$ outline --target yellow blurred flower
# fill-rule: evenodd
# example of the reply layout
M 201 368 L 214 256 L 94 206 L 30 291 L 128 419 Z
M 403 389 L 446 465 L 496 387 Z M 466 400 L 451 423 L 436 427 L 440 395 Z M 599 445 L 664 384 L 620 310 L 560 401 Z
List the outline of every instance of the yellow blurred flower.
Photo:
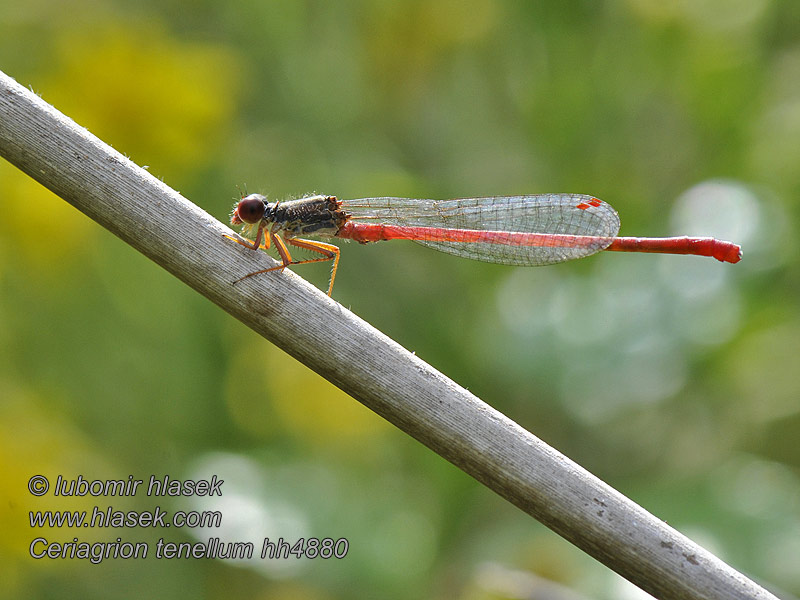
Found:
M 111 24 L 103 31 L 71 30 L 55 42 L 59 52 L 52 64 L 52 72 L 34 85 L 44 99 L 139 164 L 151 165 L 154 174 L 179 179 L 204 162 L 213 159 L 235 110 L 239 79 L 236 56 L 226 47 L 178 41 L 167 36 L 164 31 L 148 22 L 147 27 Z M 88 246 L 94 229 L 90 220 L 25 175 L 5 165 L 0 165 L 0 197 L 9 198 L 0 231 L 9 244 L 16 247 L 33 268 L 44 271 L 50 264 L 55 271 L 63 268 L 65 257 L 73 257 L 80 248 Z M 0 248 L 0 257 L 13 254 Z
M 268 436 L 280 432 L 292 435 L 309 446 L 328 448 L 334 445 L 340 448 L 362 448 L 365 441 L 381 436 L 388 428 L 388 424 L 348 395 L 294 359 L 257 336 L 248 336 L 256 347 L 243 347 L 232 363 L 234 367 L 229 375 L 227 394 L 228 409 L 234 421 L 244 430 L 259 436 Z
M 88 129 L 140 164 L 149 164 L 158 172 L 191 170 L 198 162 L 213 154 L 235 109 L 238 89 L 238 61 L 232 51 L 221 46 L 175 40 L 149 22 L 146 27 L 113 25 L 100 32 L 71 31 L 58 40 L 59 60 L 51 76 L 40 86 L 43 97 Z
M 99 228 L 91 220 L 27 175 L 5 162 L 0 165 L 0 196 L 5 198 L 3 218 L 0 222 L 0 269 L 13 267 L 26 271 L 32 268 L 38 271 L 63 271 L 65 258 L 74 258 L 78 252 L 86 247 L 93 230 Z
M 0 540 L 0 578 L 9 586 L 21 584 L 28 568 L 68 569 L 75 564 L 71 561 L 44 560 L 34 565 L 29 555 L 29 546 L 35 538 L 41 537 L 54 541 L 71 541 L 74 535 L 90 533 L 93 541 L 111 537 L 108 531 L 88 528 L 80 531 L 67 528 L 31 527 L 29 512 L 50 510 L 69 511 L 90 511 L 96 502 L 91 496 L 54 497 L 53 491 L 59 474 L 68 480 L 75 479 L 79 473 L 93 479 L 93 475 L 108 473 L 109 468 L 100 454 L 91 448 L 83 434 L 76 430 L 71 422 L 30 391 L 14 387 L 14 383 L 5 380 L 3 401 L 0 405 L 0 497 L 4 498 L 0 506 L 0 520 L 3 524 L 4 534 Z M 28 490 L 29 480 L 36 475 L 46 476 L 51 487 L 43 497 L 36 497 Z

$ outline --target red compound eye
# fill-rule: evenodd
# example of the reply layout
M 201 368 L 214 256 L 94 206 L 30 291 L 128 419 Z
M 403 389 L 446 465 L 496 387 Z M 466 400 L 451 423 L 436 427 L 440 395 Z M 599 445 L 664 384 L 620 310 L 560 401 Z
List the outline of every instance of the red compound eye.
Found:
M 238 204 L 232 219 L 232 223 L 242 222 L 250 224 L 254 224 L 261 220 L 264 214 L 265 208 L 265 203 L 260 196 L 253 194 L 242 199 Z

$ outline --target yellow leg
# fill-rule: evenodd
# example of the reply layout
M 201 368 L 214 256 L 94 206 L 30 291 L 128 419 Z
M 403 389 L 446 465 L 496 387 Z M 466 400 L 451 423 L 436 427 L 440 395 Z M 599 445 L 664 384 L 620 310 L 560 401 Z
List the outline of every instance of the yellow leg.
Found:
M 222 236 L 240 245 L 250 249 L 256 250 L 260 248 L 265 250 L 269 249 L 269 237 L 263 236 L 263 232 L 262 228 L 259 228 L 256 240 L 252 242 L 244 241 L 241 239 L 225 234 Z M 264 239 L 263 243 L 261 242 L 262 236 Z
M 297 238 L 287 238 L 286 242 L 292 245 L 319 253 L 325 255 L 321 258 L 311 259 L 290 263 L 293 264 L 300 264 L 330 260 L 334 261 L 333 262 L 327 295 L 331 296 L 333 286 L 338 266 L 340 251 L 338 247 L 332 244 L 316 241 Z
M 237 282 L 255 275 L 283 269 L 291 265 L 296 265 L 333 260 L 333 264 L 327 293 L 330 297 L 337 269 L 340 251 L 337 246 L 317 241 L 295 238 L 283 239 L 278 235 L 270 231 L 265 242 L 265 247 L 269 247 L 271 239 L 282 261 L 281 265 L 250 273 L 241 278 Z M 293 260 L 286 244 L 312 251 L 323 255 L 322 257 L 297 261 Z M 238 243 L 247 247 L 252 247 L 234 239 Z

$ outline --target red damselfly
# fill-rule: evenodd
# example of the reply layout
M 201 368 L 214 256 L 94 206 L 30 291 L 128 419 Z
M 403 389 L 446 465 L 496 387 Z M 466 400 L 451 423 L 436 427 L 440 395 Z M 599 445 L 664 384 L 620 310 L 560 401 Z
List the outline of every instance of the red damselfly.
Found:
M 264 195 L 251 194 L 238 201 L 231 218 L 232 225 L 244 224 L 243 234 L 254 237 L 252 242 L 225 236 L 250 249 L 275 247 L 281 259 L 281 265 L 247 274 L 239 280 L 294 265 L 329 260 L 333 261 L 328 293 L 330 297 L 338 266 L 339 248 L 332 244 L 302 237 L 310 235 L 328 238 L 336 237 L 365 243 L 393 239 L 411 240 L 444 252 L 471 259 L 508 265 L 533 266 L 553 264 L 590 255 L 600 251 L 644 252 L 709 256 L 725 262 L 736 263 L 741 259 L 741 248 L 736 244 L 707 237 L 681 237 L 657 238 L 617 237 L 620 225 L 618 214 L 610 205 L 592 196 L 576 194 L 549 194 L 442 200 L 419 200 L 400 198 L 373 198 L 341 201 L 332 196 L 316 195 L 288 201 L 269 202 Z M 293 260 L 288 245 L 319 253 L 320 257 L 304 260 Z

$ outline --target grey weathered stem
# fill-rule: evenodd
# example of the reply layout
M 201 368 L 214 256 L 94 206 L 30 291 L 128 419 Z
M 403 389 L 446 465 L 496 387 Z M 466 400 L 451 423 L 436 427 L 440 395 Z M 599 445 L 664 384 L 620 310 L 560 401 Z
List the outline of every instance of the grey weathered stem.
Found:
M 412 436 L 627 579 L 659 598 L 774 598 L 769 593 L 486 404 L 292 273 L 247 279 L 234 286 L 232 280 L 273 263 L 264 253 L 250 251 L 222 238 L 232 231 L 4 74 L 0 73 L 0 155 L 279 347 Z

